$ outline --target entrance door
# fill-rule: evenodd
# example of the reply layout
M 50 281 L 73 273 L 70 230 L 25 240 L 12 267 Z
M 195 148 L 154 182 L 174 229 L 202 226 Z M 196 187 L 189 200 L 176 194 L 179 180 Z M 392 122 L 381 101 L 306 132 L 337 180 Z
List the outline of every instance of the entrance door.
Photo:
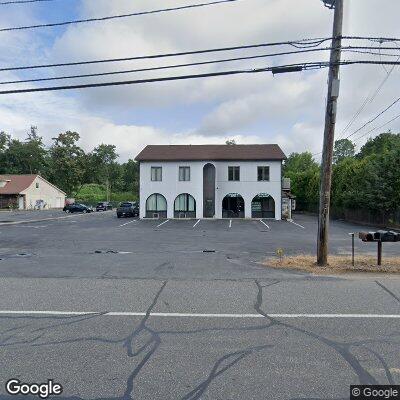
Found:
M 206 164 L 203 169 L 203 218 L 213 218 L 215 214 L 215 169 L 214 165 L 210 164 Z
M 24 196 L 20 196 L 18 199 L 18 208 L 19 210 L 23 210 L 24 208 Z

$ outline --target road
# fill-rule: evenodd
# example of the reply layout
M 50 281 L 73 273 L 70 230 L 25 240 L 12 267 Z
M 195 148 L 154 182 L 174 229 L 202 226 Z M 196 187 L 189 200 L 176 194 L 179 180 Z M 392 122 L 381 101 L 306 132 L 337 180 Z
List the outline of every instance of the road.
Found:
M 4 383 L 14 377 L 26 382 L 44 382 L 50 377 L 63 385 L 62 399 L 349 399 L 349 384 L 400 383 L 400 278 L 378 274 L 362 275 L 322 276 L 267 268 L 259 263 L 283 242 L 288 253 L 313 250 L 316 226 L 314 218 L 301 216 L 293 221 L 300 225 L 277 221 L 167 221 L 141 221 L 115 218 L 114 213 L 102 213 L 14 225 L 0 225 L 0 352 L 3 367 L 0 371 L 0 395 L 6 397 Z M 361 228 L 339 222 L 331 225 L 333 252 L 348 251 L 348 232 Z M 357 243 L 358 251 L 370 251 L 369 247 Z M 388 245 L 387 252 L 395 252 L 396 248 Z

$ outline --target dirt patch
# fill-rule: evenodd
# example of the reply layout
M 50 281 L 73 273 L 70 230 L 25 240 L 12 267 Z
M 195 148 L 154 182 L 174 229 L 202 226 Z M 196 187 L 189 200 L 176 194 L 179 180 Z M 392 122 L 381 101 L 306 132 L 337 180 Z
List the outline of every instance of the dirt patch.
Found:
M 352 272 L 393 273 L 400 273 L 400 257 L 384 257 L 381 266 L 377 266 L 376 257 L 370 256 L 355 256 L 355 265 L 352 266 L 351 256 L 332 255 L 328 258 L 329 265 L 326 267 L 320 267 L 316 265 L 316 257 L 311 255 L 298 255 L 296 256 L 285 256 L 281 258 L 277 257 L 269 258 L 265 259 L 262 264 L 272 268 L 297 270 L 319 274 L 341 273 Z

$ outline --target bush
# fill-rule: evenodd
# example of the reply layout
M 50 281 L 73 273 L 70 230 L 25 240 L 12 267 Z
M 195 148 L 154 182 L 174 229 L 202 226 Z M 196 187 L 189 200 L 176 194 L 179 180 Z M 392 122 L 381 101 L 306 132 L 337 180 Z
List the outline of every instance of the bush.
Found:
M 106 188 L 104 185 L 96 184 L 84 184 L 80 189 L 74 196 L 76 201 L 90 205 L 93 205 L 101 201 L 106 201 L 107 197 Z M 120 202 L 127 201 L 133 201 L 137 200 L 137 196 L 132 192 L 110 192 L 110 201 L 115 205 Z

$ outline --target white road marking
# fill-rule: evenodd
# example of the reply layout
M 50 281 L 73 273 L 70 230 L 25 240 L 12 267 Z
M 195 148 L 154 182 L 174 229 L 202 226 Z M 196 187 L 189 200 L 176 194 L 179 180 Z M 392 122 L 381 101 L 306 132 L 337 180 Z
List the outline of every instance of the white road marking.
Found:
M 232 226 L 232 218 L 229 223 L 229 228 L 233 227 Z
M 163 222 L 156 226 L 158 227 L 156 228 L 160 227 L 169 221 L 169 219 L 167 219 L 167 220 Z
M 200 222 L 200 218 L 193 226 L 193 228 L 197 226 L 196 225 Z
M 133 220 L 131 221 L 130 221 L 121 225 L 118 226 L 121 227 L 122 227 L 134 222 L 138 221 L 137 220 Z
M 299 224 L 294 222 L 293 220 L 289 220 L 289 222 L 295 225 L 301 227 L 299 228 L 305 229 L 305 227 Z
M 265 225 L 269 230 L 271 228 L 262 220 L 260 220 L 261 223 Z
M 400 319 L 400 314 L 306 314 L 302 313 L 296 314 L 275 313 L 266 315 L 271 318 L 312 319 Z M 0 310 L 1 315 L 76 315 L 95 315 L 97 314 L 103 316 L 143 316 L 148 315 L 144 312 L 129 312 L 117 311 L 113 312 L 91 311 L 42 311 L 37 310 L 33 311 L 13 310 Z M 250 318 L 267 318 L 263 315 L 259 314 L 233 314 L 211 313 L 172 313 L 154 312 L 149 314 L 151 317 L 165 317 L 194 318 L 233 318 L 237 319 Z

